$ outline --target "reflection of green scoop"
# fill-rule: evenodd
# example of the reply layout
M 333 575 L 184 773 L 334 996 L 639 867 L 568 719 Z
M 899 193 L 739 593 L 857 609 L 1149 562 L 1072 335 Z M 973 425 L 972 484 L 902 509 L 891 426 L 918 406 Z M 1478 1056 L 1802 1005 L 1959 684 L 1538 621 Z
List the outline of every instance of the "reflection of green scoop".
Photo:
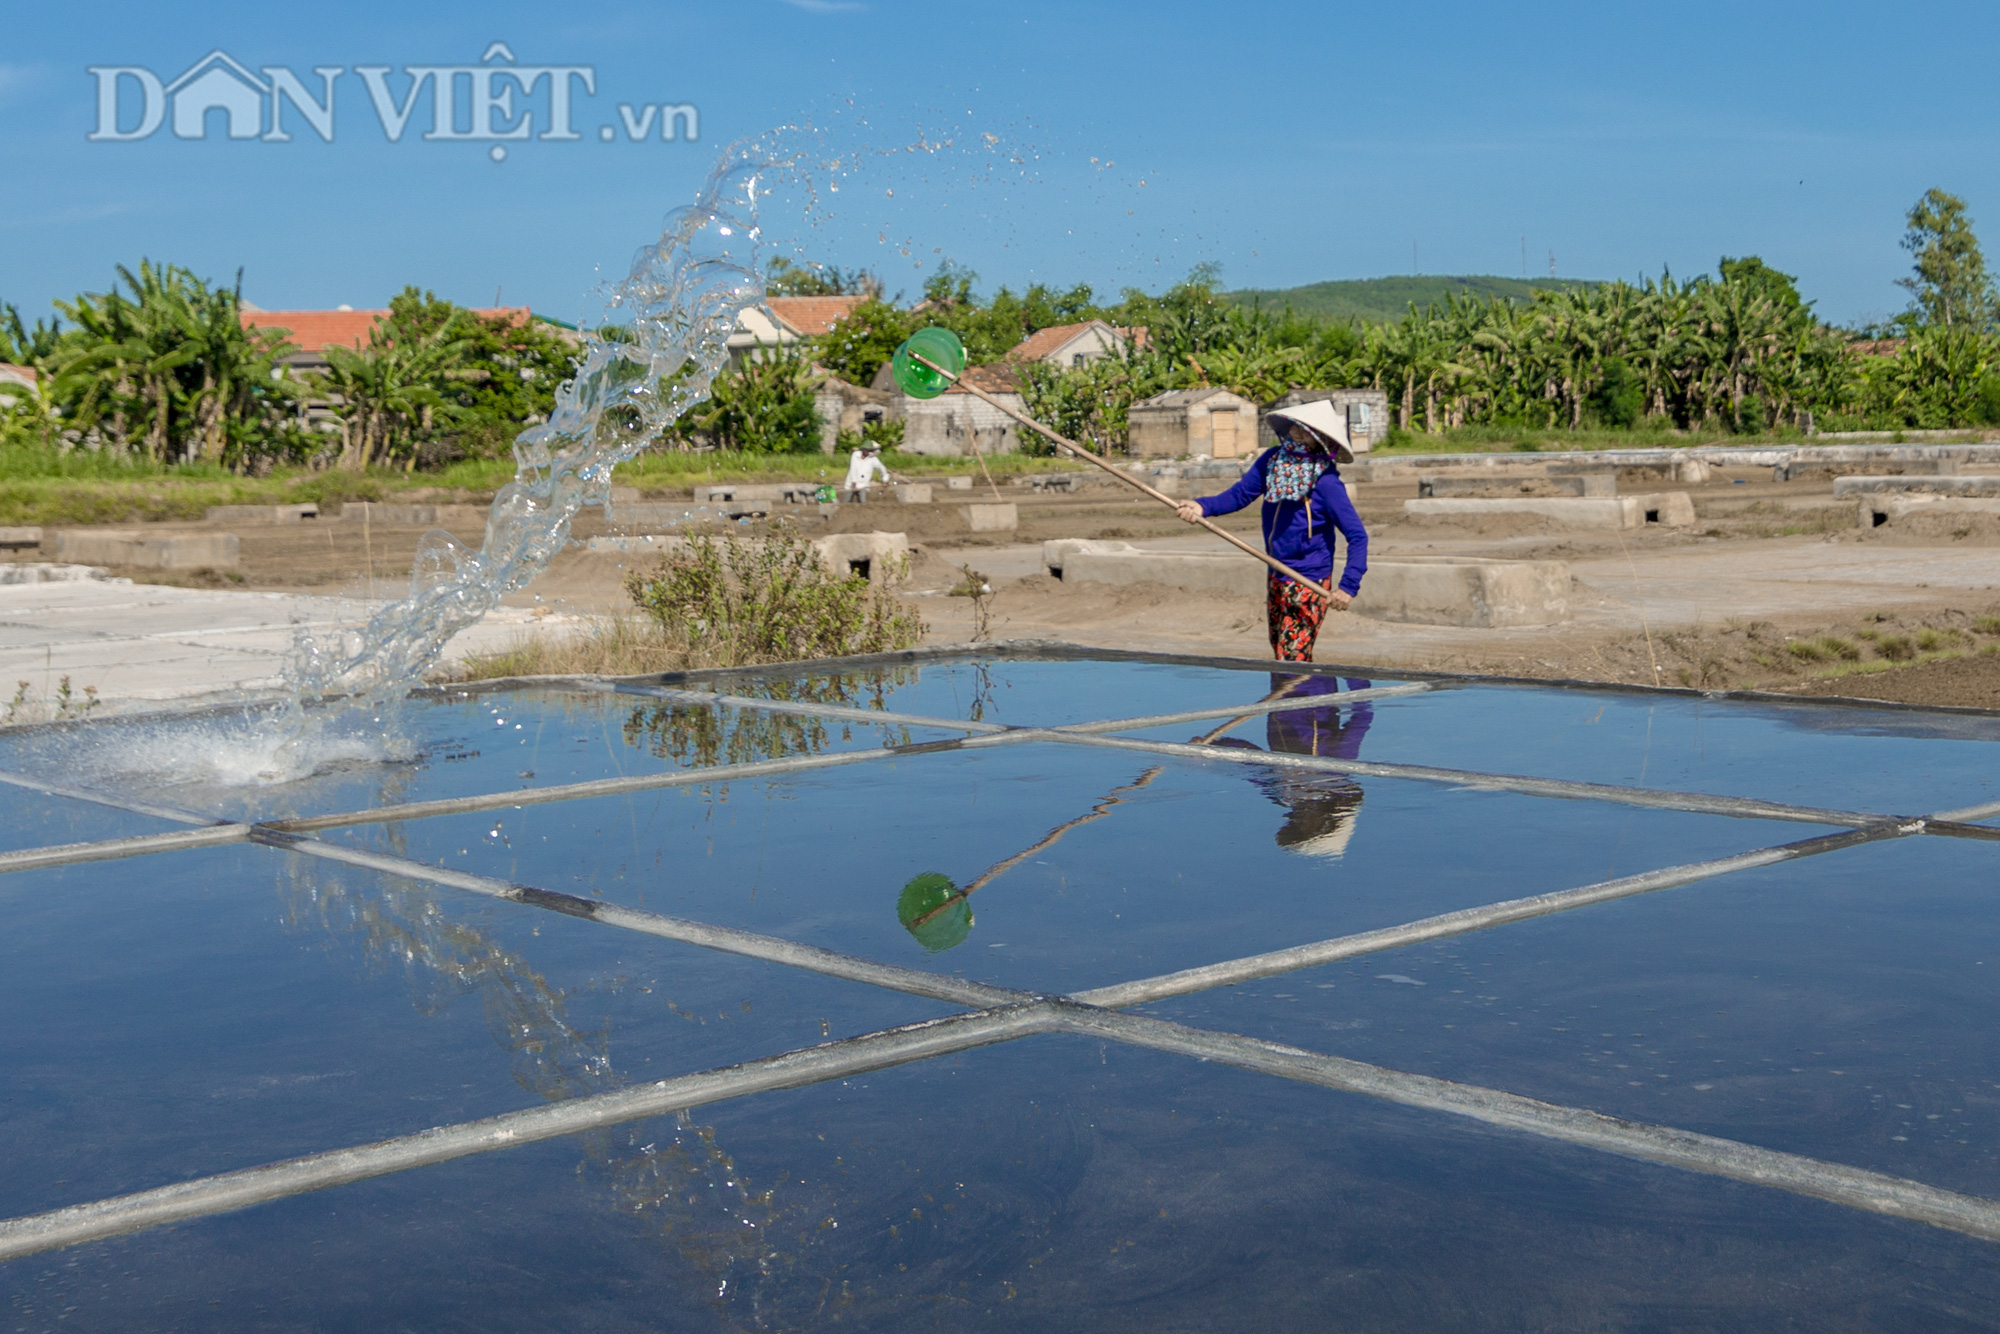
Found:
M 935 953 L 954 947 L 966 939 L 974 923 L 968 899 L 945 875 L 929 871 L 917 876 L 907 883 L 900 894 L 897 911 L 900 922 L 927 951 Z
M 966 358 L 964 347 L 956 335 L 946 328 L 930 327 L 917 332 L 896 349 L 891 362 L 892 375 L 899 387 L 911 397 L 923 400 L 935 398 L 946 391 L 964 369 Z M 943 374 L 915 358 L 920 357 L 949 373 Z
M 906 884 L 900 894 L 897 909 L 900 922 L 926 950 L 935 953 L 958 946 L 967 938 L 975 922 L 968 901 L 971 895 L 1023 861 L 1055 844 L 1070 830 L 1103 817 L 1134 792 L 1149 785 L 1164 769 L 1163 765 L 1146 771 L 1134 783 L 1114 790 L 1087 813 L 1056 827 L 1034 844 L 998 863 L 961 889 L 942 873 L 921 873 Z

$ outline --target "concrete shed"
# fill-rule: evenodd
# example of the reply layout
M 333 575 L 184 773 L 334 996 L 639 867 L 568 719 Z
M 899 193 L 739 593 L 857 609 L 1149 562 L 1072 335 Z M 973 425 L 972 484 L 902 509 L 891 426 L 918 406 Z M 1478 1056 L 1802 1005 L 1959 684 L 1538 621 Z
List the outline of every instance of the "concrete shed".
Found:
M 1268 404 L 1260 415 L 1257 436 L 1257 449 L 1273 448 L 1278 444 L 1275 433 L 1268 423 L 1268 413 L 1308 402 L 1325 400 L 1346 411 L 1350 434 L 1358 452 L 1382 444 L 1391 426 L 1387 395 L 1381 389 L 1347 388 L 1332 390 L 1294 390 Z
M 858 434 L 870 423 L 901 419 L 900 395 L 849 383 L 827 373 L 814 390 L 815 409 L 821 424 L 821 447 L 823 452 L 836 452 L 839 432 Z
M 1255 424 L 1259 418 L 1257 404 L 1220 386 L 1167 391 L 1132 405 L 1129 411 L 1129 452 L 1135 456 L 1184 457 L 1203 455 L 1218 459 L 1234 459 L 1256 453 Z
M 899 394 L 896 403 L 906 424 L 903 452 L 938 455 L 992 454 L 1019 450 L 1022 429 L 1012 417 L 956 385 L 935 399 L 922 400 Z M 1025 401 L 1011 368 L 998 364 L 966 368 L 961 380 L 978 386 L 1015 410 L 1025 412 Z

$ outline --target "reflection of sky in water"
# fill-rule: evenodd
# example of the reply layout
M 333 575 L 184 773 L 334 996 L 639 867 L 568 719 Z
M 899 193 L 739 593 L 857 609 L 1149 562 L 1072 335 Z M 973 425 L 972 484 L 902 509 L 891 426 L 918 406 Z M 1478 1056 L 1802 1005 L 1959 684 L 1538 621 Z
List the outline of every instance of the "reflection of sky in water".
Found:
M 1055 1035 L 445 1165 L 0 1266 L 0 1297 L 21 1328 L 78 1327 L 921 1328 L 1436 1328 L 1992 1326 L 2000 1297 L 1991 1243 L 1172 1057 Z M 36 1020 L 5 1030 L 0 1214 L 11 1216 L 769 1054 L 948 1012 L 939 1004 L 261 848 L 221 848 L 1 876 L 0 1005 Z M 1814 827 L 1043 744 L 907 756 L 824 771 L 326 831 L 328 840 L 1007 986 L 1067 992 L 1826 833 Z M 2000 1065 L 1989 1059 L 2000 955 L 1989 845 L 1913 838 L 1146 1006 L 1147 1013 L 1871 1168 L 1978 1194 L 2000 1195 Z M 1920 718 L 1785 713 L 1707 702 L 1508 688 L 1463 690 L 1163 728 L 1168 739 L 1891 809 L 1991 800 L 1991 741 Z M 341 764 L 275 791 L 181 779 L 144 795 L 226 815 L 319 812 L 948 735 L 541 690 L 417 700 L 403 719 L 414 760 Z M 878 679 L 724 682 L 726 690 L 1026 725 L 1216 707 L 1263 698 L 1267 675 L 1140 663 L 1005 663 L 914 666 Z M 0 787 L 6 849 L 151 831 L 163 822 Z M 927 938 L 898 917 L 905 887 L 929 874 L 962 929 Z M 16 742 L 5 763 L 56 775 L 60 749 Z

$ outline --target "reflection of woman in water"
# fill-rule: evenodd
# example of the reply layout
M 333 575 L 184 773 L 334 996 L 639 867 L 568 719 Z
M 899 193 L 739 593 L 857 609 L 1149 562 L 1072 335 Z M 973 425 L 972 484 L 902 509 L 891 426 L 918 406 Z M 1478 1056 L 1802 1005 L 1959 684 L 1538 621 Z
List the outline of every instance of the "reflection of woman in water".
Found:
M 1349 776 L 1321 771 L 1275 768 L 1262 771 L 1256 781 L 1273 800 L 1291 812 L 1275 837 L 1279 846 L 1308 856 L 1336 857 L 1344 853 L 1364 798 L 1362 788 Z M 1270 752 L 1347 759 L 1359 759 L 1360 745 L 1372 722 L 1372 706 L 1366 701 L 1349 706 L 1343 723 L 1340 706 L 1331 704 L 1275 712 L 1267 715 L 1267 741 Z M 1273 674 L 1273 690 L 1304 701 L 1346 690 L 1368 689 L 1371 682 L 1354 678 L 1343 682 L 1329 676 L 1293 677 Z M 1255 749 L 1253 743 L 1225 737 L 1214 744 Z

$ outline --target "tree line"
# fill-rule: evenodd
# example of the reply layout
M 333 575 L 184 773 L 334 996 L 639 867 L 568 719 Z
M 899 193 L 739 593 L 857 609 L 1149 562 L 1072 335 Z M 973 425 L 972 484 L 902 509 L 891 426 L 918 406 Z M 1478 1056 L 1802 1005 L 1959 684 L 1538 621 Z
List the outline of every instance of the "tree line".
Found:
M 1387 394 L 1398 430 L 1436 433 L 1468 425 L 1543 430 L 1644 429 L 1751 434 L 1857 429 L 1921 429 L 2000 424 L 2000 305 L 1963 200 L 1933 188 L 1907 214 L 1910 308 L 1884 327 L 1841 328 L 1819 320 L 1791 277 L 1754 256 L 1721 259 L 1714 275 L 1605 283 L 1535 293 L 1531 300 L 1448 298 L 1388 323 L 1331 322 L 1231 301 L 1207 266 L 1158 296 L 1128 289 L 1117 303 L 1096 303 L 1090 288 L 1007 290 L 982 304 L 971 296 L 971 274 L 948 265 L 927 284 L 923 299 L 909 310 L 884 301 L 870 275 L 787 265 L 773 280 L 803 294 L 851 291 L 870 298 L 819 344 L 817 363 L 842 379 L 867 384 L 901 339 L 928 323 L 957 331 L 974 363 L 995 360 L 1036 329 L 1095 318 L 1146 334 L 1126 338 L 1117 355 L 1079 367 L 1021 366 L 1018 373 L 1031 412 L 1059 430 L 1113 449 L 1125 444 L 1130 405 L 1163 391 L 1218 385 L 1265 404 L 1293 390 L 1371 386 Z
M 112 289 L 57 302 L 55 317 L 28 325 L 13 305 L 0 306 L 0 361 L 37 371 L 38 390 L 0 403 L 0 434 L 10 441 L 60 449 L 108 449 L 160 463 L 208 463 L 250 473 L 281 463 L 349 467 L 433 465 L 502 450 L 525 425 L 545 417 L 573 363 L 573 349 L 557 330 L 541 322 L 482 316 L 412 287 L 397 295 L 359 348 L 328 346 L 324 371 L 298 373 L 286 359 L 298 350 L 281 332 L 244 325 L 240 285 L 212 285 L 185 268 L 142 261 L 136 270 L 120 266 Z
M 2000 305 L 1963 200 L 1933 188 L 1907 214 L 1910 308 L 1881 328 L 1844 329 L 1819 320 L 1791 277 L 1754 256 L 1722 259 L 1715 273 L 1537 292 L 1532 300 L 1448 298 L 1389 323 L 1329 322 L 1231 300 L 1208 265 L 1158 295 L 1130 289 L 1103 303 L 1088 285 L 975 295 L 976 273 L 946 261 L 911 306 L 887 299 L 873 274 L 773 259 L 766 277 L 771 295 L 858 295 L 864 300 L 824 337 L 759 352 L 717 378 L 712 396 L 676 423 L 662 447 L 809 453 L 820 447 L 813 392 L 828 377 L 867 386 L 909 333 L 931 324 L 953 329 L 976 364 L 998 361 L 1036 330 L 1099 318 L 1128 333 L 1114 355 L 1076 368 L 1029 364 L 1016 368 L 1030 411 L 1064 433 L 1112 449 L 1124 446 L 1131 404 L 1166 390 L 1220 385 L 1264 404 L 1292 390 L 1371 386 L 1387 394 L 1398 430 L 1433 433 L 1470 426 L 1542 430 L 1653 429 L 1749 434 L 1849 429 L 1913 429 L 2000 424 Z M 28 327 L 13 307 L 0 307 L 0 359 L 41 371 L 41 394 L 0 399 L 0 430 L 59 448 L 111 447 L 163 462 L 204 461 L 250 471 L 278 463 L 411 468 L 501 452 L 521 428 L 544 417 L 573 363 L 573 345 L 546 323 L 485 317 L 407 287 L 359 349 L 328 347 L 324 373 L 290 374 L 282 335 L 242 326 L 240 288 L 208 284 L 183 268 L 142 263 L 106 292 L 57 303 L 57 318 Z M 898 439 L 893 423 L 873 429 L 883 444 Z

